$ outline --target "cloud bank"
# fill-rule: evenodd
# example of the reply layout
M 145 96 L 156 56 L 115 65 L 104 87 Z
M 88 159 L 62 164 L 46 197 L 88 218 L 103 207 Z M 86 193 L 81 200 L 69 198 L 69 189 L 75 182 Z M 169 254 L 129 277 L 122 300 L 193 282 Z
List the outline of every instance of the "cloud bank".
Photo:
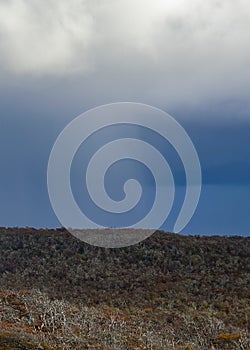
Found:
M 247 64 L 250 54 L 248 42 L 250 26 L 250 6 L 247 0 L 232 1 L 224 0 L 212 0 L 207 3 L 200 0 L 178 0 L 174 3 L 170 0 L 108 0 L 101 2 L 94 0 L 48 0 L 44 2 L 37 0 L 1 0 L 0 5 L 0 24 L 2 65 L 12 70 L 37 73 L 56 73 L 67 74 L 77 69 L 84 71 L 93 65 L 92 58 L 96 67 L 101 64 L 104 56 L 119 62 L 125 52 L 129 62 L 144 56 L 146 60 L 159 64 L 159 69 L 170 70 L 185 58 L 185 65 L 203 63 L 203 67 L 215 62 L 225 65 L 234 64 L 234 69 L 239 64 Z
M 211 0 L 207 2 L 200 0 L 155 0 L 107 0 L 100 2 L 96 0 L 49 0 L 42 2 L 38 0 L 0 0 L 0 68 L 5 74 L 38 77 L 81 77 L 95 86 L 98 93 L 98 87 L 108 89 L 111 98 L 116 99 L 113 90 L 127 91 L 132 89 L 131 95 L 137 96 L 139 90 L 144 102 L 153 99 L 156 104 L 161 105 L 168 95 L 168 101 L 208 101 L 214 98 L 246 98 L 250 87 L 250 70 L 249 66 L 250 56 L 249 36 L 250 28 L 250 3 L 246 0 Z
M 14 225 L 55 226 L 59 224 L 50 208 L 47 192 L 46 174 L 47 162 L 53 143 L 60 132 L 74 117 L 90 108 L 106 103 L 121 101 L 133 101 L 154 105 L 172 114 L 184 126 L 195 145 L 201 160 L 205 185 L 197 215 L 192 222 L 189 232 L 211 232 L 240 233 L 249 232 L 250 150 L 249 144 L 250 124 L 250 47 L 249 43 L 250 23 L 250 1 L 244 0 L 140 0 L 0 0 L 0 129 L 1 189 L 0 211 L 2 220 L 1 225 Z

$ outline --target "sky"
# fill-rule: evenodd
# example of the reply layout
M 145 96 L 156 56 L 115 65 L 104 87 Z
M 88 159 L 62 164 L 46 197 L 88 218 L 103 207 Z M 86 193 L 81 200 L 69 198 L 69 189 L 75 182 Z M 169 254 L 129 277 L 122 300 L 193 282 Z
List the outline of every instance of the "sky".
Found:
M 61 226 L 51 206 L 47 189 L 47 164 L 52 147 L 59 134 L 75 117 L 91 108 L 110 103 L 128 101 L 148 104 L 166 111 L 183 126 L 193 142 L 200 160 L 203 180 L 200 201 L 193 217 L 182 233 L 189 234 L 207 234 L 250 235 L 250 70 L 250 48 L 249 44 L 250 22 L 250 5 L 248 0 L 211 0 L 207 2 L 199 0 L 105 0 L 101 1 L 91 0 L 45 0 L 0 0 L 0 161 L 0 226 L 15 226 L 52 227 Z M 176 180 L 176 196 L 172 212 L 161 228 L 172 231 L 182 202 L 185 185 L 182 166 L 172 151 L 167 150 Z M 81 168 L 80 150 L 74 168 L 73 182 L 74 193 L 81 186 L 78 172 Z M 141 177 L 142 186 L 151 193 L 153 182 L 148 173 Z M 140 175 L 136 163 L 130 163 L 129 170 Z M 75 193 L 78 202 L 84 204 L 85 198 L 82 193 Z M 110 135 L 117 137 L 120 131 L 112 130 Z M 122 185 L 120 180 L 107 182 L 107 186 L 113 183 Z M 99 141 L 94 141 L 93 150 L 104 135 L 99 136 Z M 120 193 L 118 189 L 113 191 L 113 197 Z M 119 172 L 124 174 L 125 162 Z M 113 170 L 114 176 L 120 175 Z

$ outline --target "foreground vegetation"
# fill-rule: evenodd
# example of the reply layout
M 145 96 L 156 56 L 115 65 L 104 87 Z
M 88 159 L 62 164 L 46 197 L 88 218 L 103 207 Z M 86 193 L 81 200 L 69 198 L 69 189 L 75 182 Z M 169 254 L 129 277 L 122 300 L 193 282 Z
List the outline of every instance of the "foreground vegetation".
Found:
M 0 349 L 38 349 L 42 350 L 63 349 L 177 349 L 184 350 L 235 349 L 250 350 L 249 322 L 250 311 L 250 237 L 214 237 L 184 236 L 161 232 L 156 233 L 145 241 L 134 246 L 120 249 L 108 249 L 93 247 L 79 241 L 63 230 L 6 229 L 2 227 L 0 234 Z

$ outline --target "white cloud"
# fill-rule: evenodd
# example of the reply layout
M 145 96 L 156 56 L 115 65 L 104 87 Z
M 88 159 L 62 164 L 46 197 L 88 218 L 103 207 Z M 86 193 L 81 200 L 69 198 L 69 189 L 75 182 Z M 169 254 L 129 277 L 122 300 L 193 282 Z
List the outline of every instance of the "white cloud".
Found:
M 47 0 L 43 2 L 39 0 L 0 0 L 0 61 L 2 69 L 12 74 L 19 73 L 35 76 L 67 76 L 78 73 L 100 87 L 104 86 L 111 91 L 134 89 L 134 95 L 139 89 L 145 101 L 148 97 L 153 97 L 157 103 L 167 97 L 169 101 L 178 100 L 199 100 L 216 96 L 241 96 L 250 90 L 250 48 L 249 44 L 250 22 L 250 5 L 248 0 L 211 0 L 207 2 L 200 0 L 71 0 Z
M 85 3 L 77 0 L 70 1 L 60 1 L 48 0 L 44 2 L 37 0 L 0 1 L 0 26 L 1 50 L 2 64 L 6 66 L 11 70 L 18 72 L 32 73 L 39 74 L 44 73 L 55 74 L 59 73 L 64 74 L 79 69 L 85 69 L 91 66 L 87 58 L 87 49 L 90 43 L 92 32 L 92 23 L 93 21 Z M 81 66 L 78 65 L 82 62 Z

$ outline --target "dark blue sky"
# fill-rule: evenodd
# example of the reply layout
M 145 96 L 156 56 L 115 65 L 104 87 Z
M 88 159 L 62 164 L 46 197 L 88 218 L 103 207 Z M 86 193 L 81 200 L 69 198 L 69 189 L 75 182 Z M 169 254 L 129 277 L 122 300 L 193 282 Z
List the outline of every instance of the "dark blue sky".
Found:
M 0 177 L 0 226 L 20 226 L 53 227 L 60 225 L 51 207 L 48 195 L 46 174 L 49 155 L 56 138 L 66 125 L 78 115 L 88 109 L 107 103 L 125 101 L 145 103 L 162 109 L 174 117 L 186 130 L 195 145 L 201 162 L 203 183 L 200 201 L 195 214 L 183 232 L 193 234 L 224 234 L 250 235 L 250 71 L 249 66 L 250 56 L 249 41 L 250 6 L 242 0 L 234 4 L 225 0 L 219 2 L 214 0 L 205 5 L 193 0 L 193 11 L 186 5 L 181 9 L 169 1 L 159 1 L 158 5 L 150 1 L 144 5 L 140 16 L 134 15 L 141 6 L 141 1 L 121 1 L 118 6 L 112 1 L 108 5 L 99 6 L 94 2 L 85 1 L 85 5 L 72 0 L 70 16 L 67 1 L 52 0 L 50 11 L 36 1 L 31 4 L 20 1 L 19 5 L 0 3 L 0 138 L 1 142 L 0 155 L 1 166 Z M 185 181 L 183 167 L 173 151 L 166 145 L 166 151 L 177 185 L 176 196 L 173 209 L 163 228 L 171 231 L 183 200 Z M 149 175 L 144 174 L 142 182 L 147 190 L 152 191 L 153 182 Z M 73 188 L 77 188 L 80 181 L 77 174 L 80 163 L 75 168 Z M 75 193 L 78 202 L 84 204 L 84 197 L 79 193 Z M 113 169 L 110 174 L 117 177 L 117 170 Z M 136 173 L 136 163 L 130 167 Z M 120 192 L 113 189 L 113 196 Z M 79 150 L 79 163 L 82 155 Z
M 60 226 L 50 204 L 47 191 L 46 180 L 47 163 L 51 149 L 56 138 L 69 121 L 75 117 L 76 108 L 82 105 L 84 112 L 84 99 L 70 109 L 66 101 L 56 102 L 50 105 L 49 100 L 52 94 L 61 94 L 53 89 L 47 91 L 47 95 L 41 97 L 36 91 L 27 95 L 21 88 L 14 87 L 8 91 L 4 91 L 1 95 L 1 125 L 0 134 L 2 146 L 0 151 L 1 161 L 1 186 L 0 222 L 1 226 L 22 226 L 51 227 Z M 212 108 L 201 109 L 171 110 L 172 115 L 185 127 L 197 150 L 201 163 L 203 179 L 203 185 L 200 201 L 194 216 L 184 231 L 185 233 L 214 234 L 249 234 L 250 224 L 249 220 L 250 198 L 250 121 L 239 113 L 237 102 L 234 106 L 228 106 L 226 101 L 223 105 L 218 104 Z M 167 152 L 178 187 L 177 188 L 175 204 L 164 228 L 169 230 L 173 229 L 174 222 L 183 199 L 185 182 L 184 171 L 179 160 L 175 156 L 174 152 Z M 84 197 L 79 197 L 82 193 L 75 193 L 80 202 L 84 201 Z M 145 181 L 145 189 L 149 189 L 152 184 Z M 198 120 L 200 115 L 204 121 Z M 78 158 L 82 159 L 80 151 Z

